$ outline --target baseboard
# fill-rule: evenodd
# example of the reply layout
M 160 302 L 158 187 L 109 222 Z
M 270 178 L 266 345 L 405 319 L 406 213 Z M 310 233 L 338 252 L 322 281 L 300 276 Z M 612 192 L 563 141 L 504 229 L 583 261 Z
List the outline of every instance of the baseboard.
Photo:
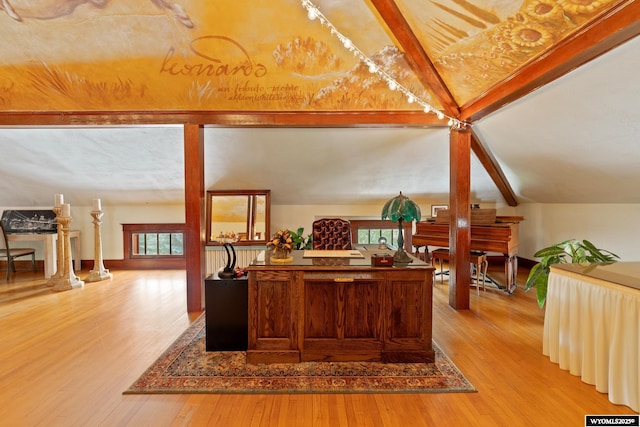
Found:
M 14 260 L 14 264 L 17 270 L 26 270 L 31 271 L 32 265 L 31 260 Z M 44 271 L 44 261 L 40 260 L 36 260 L 36 271 Z M 2 271 L 6 270 L 7 266 L 7 261 L 3 259 L 0 263 L 0 270 Z
M 113 260 L 104 260 L 103 262 L 105 269 L 136 270 L 151 270 L 158 269 L 156 270 L 169 269 L 186 269 L 186 261 L 183 257 L 182 259 L 159 259 Z M 94 261 L 90 260 L 82 260 L 82 269 L 92 269 L 94 265 Z

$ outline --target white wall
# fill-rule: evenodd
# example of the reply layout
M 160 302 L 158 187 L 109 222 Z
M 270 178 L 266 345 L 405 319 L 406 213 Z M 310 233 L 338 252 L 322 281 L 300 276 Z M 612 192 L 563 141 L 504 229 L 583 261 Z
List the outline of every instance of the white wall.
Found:
M 598 247 L 615 253 L 621 257 L 621 261 L 640 261 L 640 245 L 636 239 L 640 232 L 640 204 L 522 204 L 516 208 L 512 208 L 515 215 L 521 215 L 525 217 L 525 221 L 520 224 L 520 239 L 519 256 L 530 259 L 534 259 L 533 254 L 539 249 L 561 241 L 569 239 L 588 240 Z

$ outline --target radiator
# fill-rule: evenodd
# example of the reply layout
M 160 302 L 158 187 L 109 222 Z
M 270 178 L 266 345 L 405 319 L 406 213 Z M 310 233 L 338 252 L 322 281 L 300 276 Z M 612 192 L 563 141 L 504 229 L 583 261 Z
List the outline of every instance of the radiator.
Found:
M 223 248 L 217 249 L 218 248 L 206 251 L 207 275 L 213 274 L 226 266 L 227 260 L 227 253 Z M 249 265 L 264 249 L 243 249 L 234 247 L 236 254 L 236 266 L 241 268 Z

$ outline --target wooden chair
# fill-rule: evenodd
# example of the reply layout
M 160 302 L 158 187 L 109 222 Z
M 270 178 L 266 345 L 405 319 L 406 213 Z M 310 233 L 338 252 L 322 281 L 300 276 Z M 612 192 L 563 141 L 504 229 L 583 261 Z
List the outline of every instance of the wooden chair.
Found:
M 2 233 L 4 244 L 4 249 L 0 249 L 0 259 L 6 259 L 7 267 L 6 280 L 9 280 L 11 271 L 16 272 L 14 261 L 17 258 L 30 255 L 32 260 L 32 269 L 34 273 L 36 271 L 35 256 L 36 249 L 32 248 L 10 248 L 9 243 L 2 221 L 0 221 L 0 228 L 2 229 Z
M 476 281 L 476 289 L 479 296 L 479 292 L 480 284 L 482 284 L 483 289 L 486 293 L 486 276 L 488 265 L 488 261 L 485 252 L 479 251 L 471 251 L 470 256 L 470 261 L 472 269 L 471 273 L 475 272 L 475 277 L 472 275 L 471 279 Z M 438 274 L 440 275 L 440 282 L 443 283 L 443 278 L 442 276 L 450 273 L 447 271 L 443 271 L 443 261 L 449 261 L 450 257 L 448 249 L 437 249 L 431 252 L 432 263 L 435 268 L 435 261 L 439 261 L 439 270 Z
M 350 250 L 352 247 L 351 243 L 352 235 L 350 221 L 339 218 L 323 218 L 313 222 L 312 229 L 312 243 L 313 249 L 324 250 Z

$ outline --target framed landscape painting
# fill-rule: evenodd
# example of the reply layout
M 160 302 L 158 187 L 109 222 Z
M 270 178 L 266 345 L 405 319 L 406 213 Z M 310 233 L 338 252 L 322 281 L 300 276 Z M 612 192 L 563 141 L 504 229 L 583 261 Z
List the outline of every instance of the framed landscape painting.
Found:
M 438 211 L 448 209 L 449 206 L 447 205 L 431 205 L 431 217 L 436 219 Z

